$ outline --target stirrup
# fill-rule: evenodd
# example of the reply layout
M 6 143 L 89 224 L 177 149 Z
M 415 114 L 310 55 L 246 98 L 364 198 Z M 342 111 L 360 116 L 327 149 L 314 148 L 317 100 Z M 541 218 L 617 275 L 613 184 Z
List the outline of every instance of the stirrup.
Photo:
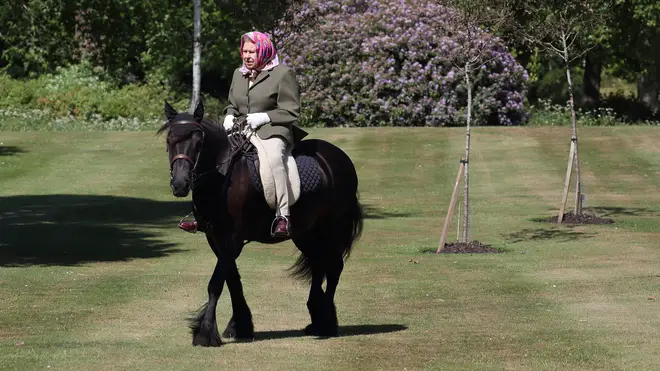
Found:
M 289 218 L 285 217 L 287 216 L 279 215 L 281 216 L 276 216 L 271 224 L 270 230 L 270 234 L 272 238 L 279 237 L 288 237 L 291 235 Z M 283 236 L 279 236 L 274 233 L 274 229 L 281 219 L 284 219 L 286 222 L 287 234 Z
M 187 232 L 192 233 L 196 233 L 198 230 L 199 232 L 199 226 L 196 220 L 195 220 L 191 222 L 185 222 L 184 220 L 189 217 L 192 213 L 192 212 L 181 218 L 178 224 L 179 228 Z M 183 227 L 184 224 L 188 224 L 189 223 L 193 223 L 196 225 L 194 230 L 190 230 Z

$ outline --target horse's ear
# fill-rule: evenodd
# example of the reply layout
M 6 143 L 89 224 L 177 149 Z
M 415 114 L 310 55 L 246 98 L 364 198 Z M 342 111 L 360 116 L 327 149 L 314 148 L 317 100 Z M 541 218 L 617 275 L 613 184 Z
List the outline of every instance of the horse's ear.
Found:
M 196 107 L 193 115 L 194 117 L 198 122 L 202 120 L 204 115 L 204 109 L 203 100 L 200 94 L 199 100 Z
M 166 101 L 165 100 L 164 107 L 164 113 L 168 121 L 170 121 L 175 118 L 178 114 L 178 112 Z

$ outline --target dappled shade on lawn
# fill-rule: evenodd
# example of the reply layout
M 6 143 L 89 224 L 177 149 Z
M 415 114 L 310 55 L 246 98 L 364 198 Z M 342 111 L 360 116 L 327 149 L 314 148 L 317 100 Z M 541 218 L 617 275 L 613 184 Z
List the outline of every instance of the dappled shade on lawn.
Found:
M 18 154 L 23 153 L 26 151 L 21 148 L 16 146 L 6 146 L 0 145 L 0 156 L 10 156 Z
M 552 240 L 559 242 L 564 242 L 575 241 L 579 239 L 593 237 L 597 234 L 573 230 L 565 228 L 555 228 L 551 229 L 541 228 L 526 228 L 516 232 L 504 235 L 505 238 L 509 240 L 509 243 L 527 242 L 531 241 Z
M 629 207 L 607 206 L 596 206 L 594 207 L 585 208 L 586 212 L 604 217 L 609 217 L 632 216 L 639 217 L 643 216 L 654 217 L 660 217 L 660 211 L 654 209 L 639 207 Z
M 383 219 L 396 218 L 417 217 L 419 213 L 415 213 L 411 212 L 395 210 L 390 210 L 384 207 L 380 207 L 368 204 L 363 204 L 363 211 L 365 219 Z
M 106 261 L 124 261 L 132 259 L 161 257 L 179 251 L 174 244 L 162 241 L 160 233 L 142 230 L 145 228 L 176 228 L 176 219 L 189 212 L 190 206 L 189 202 L 173 201 L 166 202 L 140 198 L 92 195 L 21 195 L 19 196 L 0 197 L 0 266 L 51 265 L 74 265 L 87 262 Z
M 603 218 L 592 214 L 584 213 L 577 215 L 572 212 L 563 214 L 563 218 L 562 223 L 567 224 L 613 224 L 614 220 L 607 218 Z M 536 221 L 542 222 L 558 223 L 558 216 L 553 216 L 548 218 L 541 218 Z

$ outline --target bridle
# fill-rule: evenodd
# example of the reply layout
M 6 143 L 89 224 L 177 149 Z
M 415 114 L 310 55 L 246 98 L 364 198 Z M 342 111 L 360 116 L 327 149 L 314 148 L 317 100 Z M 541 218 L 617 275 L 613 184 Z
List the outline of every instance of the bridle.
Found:
M 197 128 L 192 131 L 201 131 L 202 135 L 202 141 L 195 160 L 185 154 L 176 154 L 170 162 L 170 171 L 171 181 L 173 178 L 173 166 L 176 161 L 183 159 L 192 165 L 191 174 L 191 184 L 190 189 L 194 190 L 201 179 L 207 175 L 216 171 L 228 162 L 230 169 L 238 155 L 247 153 L 250 143 L 249 137 L 255 133 L 251 133 L 244 135 L 240 134 L 245 127 L 238 122 L 234 129 L 228 132 L 228 138 L 231 150 L 222 162 L 214 168 L 201 174 L 197 174 L 197 167 L 204 143 L 205 136 L 205 132 L 202 125 L 198 122 L 194 121 L 182 121 L 175 124 L 178 125 L 195 125 Z M 223 192 L 227 189 L 229 179 L 227 176 L 222 188 Z
M 191 181 L 194 186 L 196 175 L 196 170 L 199 160 L 200 155 L 202 151 L 203 146 L 205 137 L 205 132 L 202 125 L 196 121 L 183 121 L 176 124 L 177 125 L 193 125 L 197 127 L 190 132 L 198 131 L 202 133 L 202 141 L 199 147 L 200 148 L 198 152 L 194 161 L 191 157 L 183 153 L 177 154 L 171 159 L 170 164 L 170 180 L 174 179 L 173 172 L 173 167 L 176 161 L 183 159 L 187 162 L 192 166 L 191 173 Z
M 188 162 L 193 166 L 193 171 L 196 167 L 197 163 L 199 159 L 199 152 L 194 162 L 188 155 L 184 154 L 178 154 L 174 156 L 170 164 L 170 173 L 172 174 L 174 164 L 177 160 L 182 159 Z

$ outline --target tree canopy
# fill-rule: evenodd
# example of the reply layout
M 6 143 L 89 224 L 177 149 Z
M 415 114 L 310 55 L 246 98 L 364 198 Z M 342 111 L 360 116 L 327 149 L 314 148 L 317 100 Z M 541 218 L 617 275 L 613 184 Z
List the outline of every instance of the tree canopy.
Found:
M 0 68 L 14 78 L 30 78 L 55 71 L 57 67 L 72 65 L 86 60 L 111 81 L 120 85 L 130 83 L 156 83 L 188 91 L 191 79 L 193 24 L 193 2 L 189 0 L 31 0 L 27 1 L 5 1 L 0 4 Z M 320 1 L 287 0 L 281 1 L 257 0 L 216 0 L 203 2 L 202 17 L 203 32 L 201 38 L 203 57 L 201 61 L 202 90 L 217 97 L 225 96 L 231 72 L 239 63 L 238 44 L 240 34 L 255 29 L 272 32 L 279 46 L 284 45 L 287 37 L 298 32 L 290 27 L 293 14 L 310 14 L 310 6 Z M 599 47 L 588 55 L 591 63 L 611 75 L 620 77 L 632 82 L 640 81 L 640 87 L 652 92 L 650 101 L 657 100 L 660 82 L 660 2 L 654 0 L 589 0 L 599 6 L 593 10 L 608 16 L 603 27 L 587 29 L 585 40 L 598 42 Z M 497 35 L 510 47 L 521 65 L 528 67 L 534 51 L 523 46 L 512 31 Z M 529 1 L 525 7 L 543 7 L 567 3 L 577 6 L 586 2 L 575 0 Z M 553 60 L 537 60 L 532 62 L 543 65 L 531 74 L 552 70 Z M 515 8 L 515 21 L 526 22 L 525 13 Z M 359 10 L 368 0 L 353 0 Z M 308 21 L 319 22 L 318 18 L 311 17 Z M 415 2 L 403 1 L 409 6 Z

